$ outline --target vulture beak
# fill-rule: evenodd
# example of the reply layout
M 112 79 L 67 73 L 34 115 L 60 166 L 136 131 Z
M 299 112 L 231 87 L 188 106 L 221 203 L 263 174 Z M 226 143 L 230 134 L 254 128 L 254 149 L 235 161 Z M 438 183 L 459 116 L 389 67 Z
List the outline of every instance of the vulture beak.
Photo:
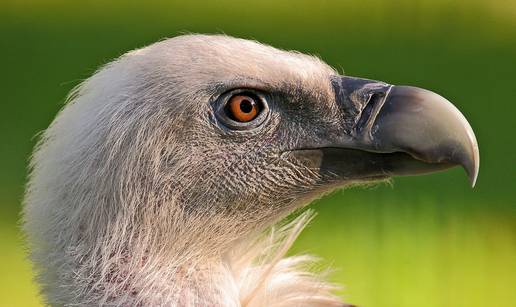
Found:
M 359 110 L 353 129 L 344 137 L 334 139 L 331 145 L 321 148 L 322 154 L 320 167 L 349 178 L 369 178 L 404 175 L 415 175 L 437 171 L 460 165 L 465 169 L 472 186 L 475 184 L 479 169 L 479 154 L 477 142 L 471 126 L 457 108 L 447 100 L 439 95 L 427 90 L 409 86 L 394 86 L 378 81 L 341 76 L 332 80 L 337 102 L 344 112 L 352 106 Z

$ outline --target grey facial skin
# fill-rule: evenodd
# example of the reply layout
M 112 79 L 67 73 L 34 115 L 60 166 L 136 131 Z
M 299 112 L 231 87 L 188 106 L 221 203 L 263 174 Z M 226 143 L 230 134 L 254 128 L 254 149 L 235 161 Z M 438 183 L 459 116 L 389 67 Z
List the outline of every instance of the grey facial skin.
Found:
M 394 176 L 423 174 L 442 170 L 459 165 L 463 167 L 468 175 L 472 186 L 475 184 L 479 168 L 479 157 L 478 146 L 472 128 L 459 111 L 447 100 L 431 91 L 409 86 L 394 86 L 381 82 L 359 78 L 339 76 L 332 79 L 337 102 L 345 114 L 352 110 L 356 112 L 354 124 L 339 135 L 317 140 L 305 144 L 306 148 L 292 150 L 294 155 L 310 160 L 324 172 L 330 172 L 347 179 L 376 179 Z

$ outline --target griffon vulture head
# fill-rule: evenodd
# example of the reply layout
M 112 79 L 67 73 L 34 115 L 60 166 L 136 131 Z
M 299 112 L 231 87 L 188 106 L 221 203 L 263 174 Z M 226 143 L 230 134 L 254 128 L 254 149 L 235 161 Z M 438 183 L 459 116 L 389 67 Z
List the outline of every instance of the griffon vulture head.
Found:
M 102 68 L 72 93 L 67 104 L 41 138 L 33 158 L 24 211 L 24 223 L 42 292 L 47 302 L 55 305 L 173 306 L 339 306 L 340 300 L 331 294 L 333 286 L 323 282 L 317 275 L 303 271 L 300 266 L 310 259 L 305 256 L 283 258 L 285 252 L 308 219 L 306 214 L 278 229 L 263 233 L 290 213 L 325 193 L 351 184 L 384 180 L 393 176 L 423 174 L 462 164 L 473 184 L 477 176 L 479 161 L 478 148 L 472 129 L 458 110 L 444 98 L 432 92 L 414 87 L 390 85 L 379 81 L 343 76 L 317 58 L 295 52 L 282 51 L 256 42 L 219 35 L 185 35 L 162 41 L 124 55 Z

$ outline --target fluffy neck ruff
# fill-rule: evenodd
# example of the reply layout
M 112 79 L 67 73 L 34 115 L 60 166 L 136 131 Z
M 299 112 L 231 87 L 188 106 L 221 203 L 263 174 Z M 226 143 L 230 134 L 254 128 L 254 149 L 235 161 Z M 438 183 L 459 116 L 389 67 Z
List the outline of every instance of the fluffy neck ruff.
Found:
M 307 211 L 288 223 L 275 225 L 263 233 L 235 244 L 231 249 L 220 257 L 205 263 L 187 264 L 176 269 L 163 268 L 154 272 L 153 285 L 142 284 L 140 279 L 131 282 L 134 296 L 125 297 L 123 301 L 106 303 L 138 305 L 150 305 L 205 306 L 343 306 L 342 302 L 332 293 L 336 290 L 335 286 L 324 281 L 323 274 L 312 273 L 309 268 L 317 260 L 309 255 L 285 257 L 286 253 L 300 233 L 313 217 L 312 212 Z
M 192 258 L 167 258 L 167 253 L 144 251 L 117 252 L 113 250 L 103 255 L 75 255 L 76 264 L 68 263 L 74 267 L 65 271 L 74 273 L 66 278 L 71 283 L 65 286 L 69 291 L 50 291 L 50 303 L 62 305 L 155 306 L 346 306 L 333 293 L 338 288 L 324 281 L 324 274 L 312 273 L 310 269 L 317 259 L 308 255 L 285 257 L 286 253 L 300 233 L 313 217 L 312 211 L 306 211 L 290 222 L 277 224 L 259 235 L 253 235 L 236 243 L 226 252 L 218 256 L 196 258 L 193 254 L 189 254 Z
M 300 233 L 313 217 L 313 211 L 306 211 L 290 222 L 273 226 L 269 230 L 252 240 L 237 246 L 230 252 L 227 262 L 232 273 L 238 289 L 239 300 L 236 305 L 245 306 L 345 306 L 338 297 L 332 294 L 338 287 L 323 280 L 326 272 L 316 273 L 309 270 L 318 259 L 308 255 L 285 257 L 286 253 Z

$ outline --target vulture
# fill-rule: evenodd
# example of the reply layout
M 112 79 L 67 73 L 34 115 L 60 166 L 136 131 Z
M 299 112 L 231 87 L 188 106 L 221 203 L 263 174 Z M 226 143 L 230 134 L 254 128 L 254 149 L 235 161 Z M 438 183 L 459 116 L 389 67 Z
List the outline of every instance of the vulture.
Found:
M 479 165 L 478 145 L 471 127 L 464 117 L 448 100 L 428 90 L 342 75 L 316 57 L 278 49 L 253 41 L 221 35 L 188 34 L 160 41 L 146 47 L 128 52 L 100 69 L 70 93 L 66 104 L 40 138 L 32 156 L 23 209 L 23 226 L 40 290 L 46 304 L 61 306 L 347 306 L 335 293 L 337 286 L 325 280 L 324 273 L 311 271 L 315 258 L 308 255 L 286 256 L 287 251 L 313 214 L 309 211 L 291 215 L 316 198 L 342 187 L 389 180 L 392 176 L 417 175 L 462 165 L 473 185 L 477 177 Z

